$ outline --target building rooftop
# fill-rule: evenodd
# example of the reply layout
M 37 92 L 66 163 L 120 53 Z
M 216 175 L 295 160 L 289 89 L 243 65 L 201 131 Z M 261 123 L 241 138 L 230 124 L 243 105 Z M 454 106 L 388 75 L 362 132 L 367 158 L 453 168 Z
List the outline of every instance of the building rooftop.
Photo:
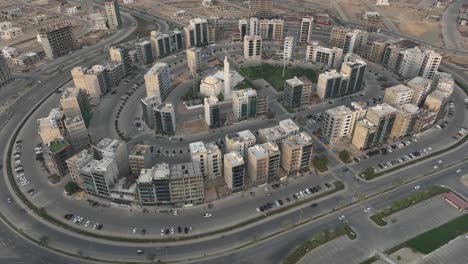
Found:
M 195 18 L 190 20 L 190 24 L 205 23 L 207 23 L 207 20 L 202 18 Z
M 224 155 L 224 160 L 228 162 L 233 167 L 237 166 L 241 166 L 244 165 L 244 161 L 242 156 L 237 152 L 233 151 L 235 152 L 231 152 Z
M 208 97 L 205 97 L 204 100 L 204 104 L 212 105 L 213 104 L 217 104 L 219 101 L 217 97 L 212 95 Z
M 292 135 L 285 138 L 282 142 L 291 146 L 302 146 L 312 144 L 312 139 L 310 135 L 305 132 L 302 132 L 296 135 Z
M 382 103 L 369 108 L 369 111 L 372 111 L 376 113 L 380 116 L 383 116 L 396 112 L 396 110 L 395 108 L 391 106 L 386 103 Z
M 399 84 L 385 89 L 385 93 L 389 92 L 394 93 L 400 93 L 409 92 L 413 92 L 413 90 L 405 85 L 403 84 Z
M 435 90 L 431 92 L 428 96 L 429 97 L 442 101 L 446 100 L 450 95 L 445 92 L 439 90 Z
M 160 163 L 162 164 L 157 164 L 151 168 L 149 169 L 142 169 L 140 174 L 137 180 L 137 183 L 150 183 L 154 180 L 158 180 L 169 179 L 170 177 L 170 169 L 168 164 L 166 163 Z
M 116 139 L 104 138 L 102 139 L 101 139 L 95 147 L 100 150 L 103 151 L 114 153 L 118 146 L 122 144 L 125 144 L 125 142 Z
M 267 142 L 263 144 L 261 144 L 261 145 L 269 155 L 275 154 L 279 154 L 280 152 L 279 146 L 275 143 L 271 142 Z
M 347 106 L 342 105 L 326 110 L 325 113 L 330 116 L 335 116 L 348 115 L 353 113 L 353 111 L 349 108 Z
M 227 139 L 229 139 L 235 141 L 245 142 L 247 141 L 256 140 L 255 136 L 253 135 L 251 131 L 247 130 L 244 130 L 244 131 L 229 133 L 231 134 L 226 135 Z
M 286 80 L 285 83 L 289 85 L 291 87 L 301 86 L 305 84 L 300 80 L 300 79 L 295 76 L 294 78 Z
M 114 160 L 110 158 L 105 157 L 100 160 L 97 161 L 97 163 L 95 163 L 93 167 L 93 171 L 99 172 L 103 172 L 107 171 L 108 168 L 112 162 L 116 162 Z
M 409 80 L 407 84 L 409 85 L 413 85 L 423 87 L 427 85 L 430 85 L 431 81 L 432 80 L 427 79 L 417 76 L 410 80 Z
M 299 127 L 292 119 L 284 119 L 279 122 L 279 126 L 283 131 L 285 133 L 290 134 L 299 132 L 300 128 Z
M 93 161 L 93 156 L 91 152 L 90 151 L 85 149 L 79 152 L 68 159 L 67 158 L 67 163 L 68 161 L 78 165 L 79 169 L 80 168 L 84 166 L 90 162 L 92 159 Z
M 173 110 L 173 105 L 170 103 L 162 103 L 158 105 L 153 108 L 156 109 L 162 112 L 172 112 Z
M 377 126 L 373 123 L 367 119 L 361 119 L 363 120 L 359 120 L 357 123 L 368 129 L 377 129 Z
M 197 176 L 201 177 L 201 171 L 198 163 L 193 163 L 189 163 L 175 164 L 171 165 L 170 172 L 170 177 L 173 178 L 180 178 L 193 176 Z
M 58 138 L 48 143 L 47 144 L 48 149 L 53 153 L 60 151 L 64 149 L 69 146 L 71 145 L 62 138 Z
M 255 90 L 251 88 L 246 88 L 248 89 L 245 89 L 233 91 L 233 96 L 240 97 L 249 96 L 256 96 L 257 94 L 256 90 Z
M 152 146 L 148 145 L 138 144 L 136 144 L 131 151 L 130 150 L 129 156 L 145 156 L 146 153 L 151 151 Z
M 319 76 L 320 77 L 328 79 L 343 77 L 343 74 L 339 72 L 338 72 L 334 69 L 332 69 L 332 70 L 321 73 Z
M 253 155 L 256 159 L 260 159 L 267 158 L 268 156 L 268 152 L 264 149 L 262 145 L 255 145 L 255 146 L 248 148 L 248 152 L 253 154 Z
M 68 22 L 60 22 L 62 23 L 51 24 L 53 25 L 48 25 L 47 27 L 39 29 L 39 34 L 47 34 L 54 31 L 69 27 L 71 27 L 71 24 Z
M 369 19 L 371 17 L 379 17 L 380 15 L 380 13 L 372 11 L 366 11 L 363 16 L 364 19 Z
M 190 153 L 193 154 L 202 153 L 207 152 L 207 150 L 204 143 L 201 141 L 197 142 L 191 143 L 189 145 Z
M 68 87 L 66 88 L 65 88 L 61 96 L 61 99 L 65 99 L 74 98 L 78 97 L 80 90 L 75 87 Z
M 159 62 L 155 64 L 148 70 L 148 72 L 144 75 L 157 75 L 158 72 L 162 69 L 168 67 L 168 65 L 167 63 L 163 63 Z
M 408 113 L 417 113 L 419 112 L 419 108 L 416 105 L 408 103 L 409 104 L 404 104 L 398 107 L 401 110 Z
M 220 152 L 219 146 L 212 142 L 208 142 L 210 143 L 206 143 L 205 146 L 209 154 L 216 152 Z

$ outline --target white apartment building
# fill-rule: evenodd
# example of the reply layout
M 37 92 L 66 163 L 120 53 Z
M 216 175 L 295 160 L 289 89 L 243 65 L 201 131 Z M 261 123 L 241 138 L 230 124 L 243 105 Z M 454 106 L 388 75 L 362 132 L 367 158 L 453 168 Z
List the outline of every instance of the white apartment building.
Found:
M 400 66 L 398 70 L 398 74 L 402 77 L 406 79 L 410 79 L 416 77 L 419 73 L 421 69 L 425 55 L 423 51 L 417 47 L 412 48 L 404 50 L 400 52 Z
M 313 25 L 313 17 L 303 17 L 301 21 L 301 25 L 299 37 L 299 42 L 304 43 L 309 43 L 311 40 Z
M 165 63 L 155 63 L 150 69 L 144 76 L 147 97 L 154 97 L 158 98 L 159 102 L 160 103 L 164 101 L 169 93 L 171 88 L 171 79 L 168 65 Z
M 310 63 L 314 63 L 327 66 L 331 68 L 338 69 L 340 68 L 343 58 L 343 50 L 339 48 L 335 47 L 330 48 L 319 46 L 318 42 L 312 42 L 310 46 L 309 44 L 306 49 L 306 62 Z
M 247 89 L 238 90 L 233 92 L 232 102 L 233 106 L 233 114 L 236 121 L 242 120 L 255 117 L 257 113 L 257 91 L 251 88 Z
M 419 74 L 419 76 L 427 79 L 431 79 L 432 80 L 437 72 L 439 67 L 442 60 L 442 56 L 438 53 L 433 50 L 426 50 L 424 51 L 425 55 L 424 58 Z
M 405 85 L 401 84 L 398 84 L 398 85 L 390 87 L 386 89 L 385 90 L 383 102 L 395 107 L 406 104 L 411 103 L 414 91 L 410 88 Z
M 218 98 L 215 96 L 211 96 L 209 97 L 205 97 L 204 100 L 204 111 L 205 121 L 210 128 L 220 127 L 221 125 L 220 105 L 219 102 Z
M 94 156 L 98 159 L 109 158 L 115 160 L 117 165 L 119 177 L 123 177 L 129 175 L 129 169 L 128 152 L 126 143 L 123 141 L 107 138 L 102 138 L 97 144 L 93 146 L 93 150 Z
M 287 60 L 291 60 L 293 55 L 294 45 L 294 37 L 290 36 L 286 37 L 285 38 L 283 52 L 283 58 Z
M 244 50 L 243 48 L 244 54 L 244 58 L 248 60 L 261 60 L 262 54 L 262 37 L 257 35 L 251 36 L 246 35 L 244 38 Z
M 358 113 L 343 105 L 327 110 L 324 113 L 322 125 L 322 137 L 329 143 L 334 143 L 344 138 L 352 138 L 355 124 L 357 120 L 357 114 Z

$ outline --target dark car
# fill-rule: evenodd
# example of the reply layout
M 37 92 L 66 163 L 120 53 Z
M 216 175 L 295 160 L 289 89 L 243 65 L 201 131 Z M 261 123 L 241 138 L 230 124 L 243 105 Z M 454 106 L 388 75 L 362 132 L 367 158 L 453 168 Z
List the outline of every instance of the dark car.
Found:
M 64 217 L 66 220 L 70 220 L 73 216 L 73 214 L 65 214 Z
M 312 208 L 317 207 L 318 204 L 314 203 L 312 204 L 311 205 Z
M 278 200 L 278 202 L 281 206 L 282 205 L 284 204 L 282 200 L 280 200 L 282 199 Z
M 101 225 L 100 223 L 97 227 L 97 230 L 101 230 L 103 227 L 102 223 Z
M 182 230 L 181 226 L 178 226 L 177 231 L 178 229 L 178 233 L 182 233 Z
M 165 229 L 165 233 L 167 236 L 170 232 L 170 230 L 169 229 Z
M 187 234 L 188 232 L 188 227 L 185 227 L 184 229 L 184 233 Z

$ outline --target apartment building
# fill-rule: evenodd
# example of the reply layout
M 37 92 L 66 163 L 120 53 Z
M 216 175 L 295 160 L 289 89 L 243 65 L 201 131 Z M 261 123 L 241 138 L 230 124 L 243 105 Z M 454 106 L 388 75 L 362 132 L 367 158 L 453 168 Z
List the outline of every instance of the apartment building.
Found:
M 393 127 L 390 134 L 390 138 L 398 139 L 407 136 L 413 132 L 416 121 L 419 114 L 419 108 L 412 104 L 408 103 L 401 105 L 397 106 L 397 110 Z
M 260 145 L 256 145 L 247 149 L 247 153 L 248 151 L 247 170 L 248 176 L 252 184 L 256 186 L 259 185 L 263 185 L 268 183 L 269 161 L 269 156 L 266 150 Z
M 281 42 L 285 39 L 283 39 L 284 29 L 284 20 L 280 19 L 262 19 L 264 20 L 260 20 L 259 27 L 259 34 L 262 38 L 262 40 L 267 41 Z
M 234 151 L 235 152 L 230 152 L 224 155 L 224 176 L 226 184 L 229 190 L 233 192 L 237 192 L 241 191 L 244 187 L 244 181 L 245 183 L 244 174 L 245 174 L 244 161 L 243 157 L 239 153 Z
M 72 28 L 71 24 L 67 23 L 56 24 L 50 25 L 45 28 L 40 29 L 37 38 L 41 45 L 47 57 L 52 60 L 70 53 L 74 50 L 76 43 L 73 35 Z
M 175 134 L 176 130 L 176 120 L 174 108 L 172 104 L 168 103 L 162 103 L 157 106 L 153 108 L 154 121 L 155 127 L 157 133 L 168 134 Z
M 262 54 L 262 37 L 257 35 L 252 36 L 246 35 L 244 38 L 244 50 L 243 48 L 244 54 L 244 58 L 248 60 L 261 60 Z
M 205 97 L 204 100 L 204 111 L 205 121 L 207 125 L 211 128 L 216 128 L 221 126 L 221 120 L 220 105 L 217 97 L 215 96 L 211 96 L 209 97 Z
M 119 29 L 122 27 L 122 22 L 118 0 L 106 0 L 104 4 L 106 16 L 107 18 L 107 24 L 109 28 L 114 30 Z
M 152 63 L 153 61 L 153 57 L 151 43 L 148 39 L 144 39 L 142 40 L 138 40 L 135 44 L 135 50 L 136 54 L 137 62 L 142 65 L 147 65 Z
M 455 83 L 453 76 L 451 74 L 442 72 L 437 72 L 435 75 L 431 85 L 431 90 L 437 90 L 442 92 L 448 95 L 449 96 L 453 94 Z
M 406 85 L 413 90 L 413 95 L 411 103 L 417 105 L 415 106 L 422 107 L 423 105 L 427 95 L 430 91 L 432 83 L 431 80 L 420 77 L 416 77 L 408 81 Z
M 369 53 L 368 60 L 372 62 L 380 64 L 382 62 L 386 48 L 389 44 L 390 43 L 385 40 L 377 40 L 373 42 L 372 41 L 371 47 Z
M 88 130 L 83 119 L 81 115 L 75 116 L 70 116 L 65 119 L 66 139 L 71 144 L 73 149 L 75 153 L 82 150 L 87 148 L 90 144 L 90 138 L 89 140 Z
M 170 182 L 171 169 L 167 163 L 160 163 L 162 164 L 157 164 L 149 169 L 142 169 L 138 178 L 136 182 L 138 198 L 139 202 L 143 205 L 166 205 L 171 203 Z
M 66 87 L 63 92 L 60 99 L 61 110 L 64 112 L 65 116 L 82 116 L 84 119 L 84 116 L 89 116 L 90 110 L 89 102 L 87 97 L 83 90 L 79 89 L 75 87 Z
M 287 36 L 284 41 L 283 54 L 283 58 L 287 60 L 291 60 L 293 55 L 294 45 L 294 37 L 290 36 Z
M 93 152 L 96 159 L 100 160 L 104 158 L 109 158 L 115 160 L 118 170 L 118 177 L 124 177 L 128 175 L 130 170 L 129 168 L 128 153 L 127 146 L 125 142 L 119 140 L 107 138 L 102 138 L 96 145 L 92 146 Z
M 127 49 L 126 47 L 119 45 L 115 46 L 114 46 L 109 49 L 110 57 L 111 61 L 113 62 L 120 63 L 123 65 L 124 69 L 124 76 L 128 74 L 129 74 L 131 65 L 131 64 L 128 47 Z
M 313 24 L 314 18 L 312 17 L 303 17 L 301 20 L 301 25 L 299 35 L 299 42 L 304 43 L 308 43 L 311 41 L 312 35 Z
M 239 121 L 251 118 L 255 118 L 257 114 L 257 93 L 255 89 L 250 88 L 245 89 L 233 91 L 232 101 L 233 107 L 233 112 L 235 120 Z
M 271 182 L 277 180 L 278 181 L 281 162 L 281 154 L 279 146 L 275 143 L 271 142 L 267 142 L 260 145 L 266 152 L 268 156 L 268 171 L 267 182 Z
M 339 48 L 335 47 L 330 48 L 319 46 L 318 42 L 312 42 L 310 46 L 309 44 L 306 49 L 306 62 L 318 64 L 328 66 L 326 67 L 332 68 L 339 69 L 341 65 L 343 58 L 343 50 Z
M 366 45 L 368 38 L 368 32 L 363 30 L 346 28 L 344 27 L 333 27 L 330 36 L 330 43 L 329 41 L 331 47 L 337 47 L 343 49 L 343 53 L 347 53 L 350 52 L 355 53 Z
M 152 97 L 147 97 L 140 99 L 140 103 L 142 110 L 142 119 L 148 127 L 154 129 L 155 125 L 154 108 L 158 106 L 160 103 L 159 97 L 154 96 Z
M 59 137 L 45 144 L 45 152 L 47 159 L 46 163 L 48 167 L 57 172 L 57 174 L 63 177 L 68 173 L 68 167 L 65 161 L 73 155 L 73 151 L 72 147 L 66 140 L 61 137 Z
M 171 203 L 177 206 L 192 205 L 204 204 L 204 186 L 203 177 L 197 164 L 191 163 L 183 163 L 181 164 L 175 164 L 171 165 L 170 172 L 170 176 L 169 187 L 171 198 Z
M 446 113 L 446 109 L 449 101 L 449 95 L 439 90 L 435 90 L 433 91 L 427 95 L 423 108 L 437 114 L 436 118 L 437 120 L 439 119 Z
M 105 157 L 100 160 L 92 160 L 80 169 L 80 174 L 84 189 L 87 193 L 93 195 L 105 198 L 111 198 L 111 188 L 113 184 L 117 181 L 119 173 L 116 160 L 108 157 Z
M 383 103 L 369 108 L 366 115 L 366 119 L 377 126 L 377 130 L 375 134 L 374 140 L 374 144 L 383 143 L 389 136 L 394 124 L 397 110 L 393 107 L 385 103 Z
M 273 1 L 271 0 L 250 0 L 248 1 L 249 5 L 249 16 L 253 17 L 264 18 L 270 18 L 272 15 L 272 11 Z
M 312 138 L 305 132 L 301 132 L 301 133 L 294 135 L 289 136 L 281 141 L 281 166 L 285 171 L 287 175 L 293 175 L 294 173 L 298 173 L 302 170 L 308 168 L 312 159 Z
M 398 60 L 399 60 L 398 74 L 402 77 L 406 79 L 410 79 L 416 77 L 419 73 L 422 66 L 425 54 L 418 46 L 413 48 L 404 50 L 400 52 Z
M 188 67 L 192 75 L 197 73 L 200 69 L 201 63 L 201 49 L 199 48 L 191 48 L 186 50 L 187 62 Z
M 103 65 L 95 65 L 90 68 L 80 67 L 75 67 L 71 70 L 71 74 L 76 88 L 85 90 L 87 95 L 89 96 L 90 103 L 96 105 L 100 103 L 100 97 L 108 92 L 110 88 L 110 80 L 109 75 L 105 66 Z
M 0 55 L 0 88 L 11 82 L 13 79 L 11 75 L 11 73 L 6 60 L 3 55 Z
M 200 141 L 189 144 L 189 147 L 191 155 L 191 159 L 192 163 L 196 163 L 199 167 L 204 180 L 213 180 L 221 177 L 222 169 L 222 154 L 219 148 L 216 144 L 212 143 L 204 143 Z
M 83 182 L 80 174 L 80 170 L 90 162 L 93 160 L 93 156 L 91 152 L 88 150 L 82 150 L 82 151 L 72 156 L 66 160 L 66 163 L 69 174 L 73 182 L 75 182 L 80 188 L 84 189 Z
M 248 130 L 243 131 L 230 133 L 225 136 L 226 152 L 236 152 L 240 154 L 243 158 L 247 160 L 247 149 L 255 145 L 256 143 L 256 138 L 253 133 Z
M 133 175 L 138 175 L 140 174 L 142 169 L 146 169 L 150 168 L 153 164 L 153 159 L 154 151 L 153 153 L 154 148 L 150 145 L 136 144 L 132 149 L 129 154 L 128 160 L 129 160 L 130 173 Z
M 381 19 L 382 21 L 380 14 L 377 12 L 366 11 L 363 16 L 363 19 L 365 30 L 369 32 L 379 32 L 381 28 Z
M 190 25 L 184 28 L 185 36 L 185 41 L 186 47 L 187 49 L 191 47 L 203 47 L 208 45 L 209 44 L 208 35 L 208 23 L 206 19 L 199 18 L 195 18 L 195 19 L 190 20 Z
M 331 144 L 335 143 L 344 138 L 352 138 L 355 124 L 358 118 L 358 113 L 343 105 L 325 111 L 323 116 L 322 127 L 322 137 L 326 142 Z
M 439 67 L 442 60 L 442 56 L 438 53 L 433 50 L 426 49 L 424 52 L 424 57 L 422 65 L 419 74 L 419 76 L 423 78 L 432 80 L 437 72 Z
M 58 138 L 62 138 L 66 133 L 65 126 L 65 117 L 64 113 L 58 109 L 52 109 L 47 117 L 38 119 L 37 121 L 38 127 L 38 133 L 41 139 L 43 144 L 46 144 Z
M 156 97 L 159 103 L 163 102 L 167 97 L 170 91 L 171 87 L 171 79 L 168 65 L 165 63 L 155 63 L 150 69 L 144 76 L 147 97 Z
M 402 105 L 411 103 L 413 95 L 413 89 L 410 88 L 405 85 L 401 84 L 398 84 L 398 85 L 387 88 L 385 90 L 383 101 L 383 102 L 395 107 Z
M 368 120 L 367 119 L 363 119 L 356 122 L 356 124 L 353 135 L 352 142 L 353 145 L 360 150 L 367 149 L 373 145 L 374 144 L 375 136 L 377 132 L 377 126 Z
M 210 44 L 214 44 L 219 37 L 220 33 L 219 24 L 219 17 L 210 17 L 206 19 L 208 24 L 207 28 L 208 32 L 208 43 Z
M 258 129 L 258 134 L 259 142 L 262 143 L 272 142 L 278 145 L 281 143 L 281 140 L 291 135 L 299 134 L 300 128 L 292 119 L 285 119 L 280 121 L 278 126 L 276 126 L 269 128 Z
M 176 52 L 185 48 L 184 41 L 184 37 L 182 32 L 176 30 L 172 31 L 167 32 L 169 33 L 164 33 L 156 31 L 150 31 L 150 39 L 152 50 L 153 58 L 158 59 L 166 57 Z
M 293 108 L 297 108 L 309 103 L 310 94 L 311 90 L 309 85 L 305 85 L 303 81 L 296 77 L 286 80 L 284 85 L 284 89 L 283 100 L 286 105 Z

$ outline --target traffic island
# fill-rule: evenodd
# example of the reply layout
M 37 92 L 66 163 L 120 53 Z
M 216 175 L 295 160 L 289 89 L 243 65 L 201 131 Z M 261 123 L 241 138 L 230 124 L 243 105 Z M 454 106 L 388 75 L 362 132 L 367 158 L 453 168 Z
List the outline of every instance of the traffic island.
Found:
M 386 226 L 388 222 L 385 219 L 391 215 L 405 209 L 422 202 L 429 199 L 446 192 L 450 191 L 450 189 L 435 185 L 425 190 L 417 193 L 416 193 L 405 198 L 400 200 L 395 201 L 391 206 L 369 217 L 373 222 L 379 226 Z
M 356 234 L 349 225 L 345 224 L 341 224 L 331 229 L 326 229 L 313 236 L 312 239 L 305 242 L 295 249 L 290 254 L 286 256 L 282 263 L 285 264 L 295 264 L 308 253 L 312 250 L 333 240 L 342 236 L 348 236 L 349 239 L 353 240 L 357 238 Z

